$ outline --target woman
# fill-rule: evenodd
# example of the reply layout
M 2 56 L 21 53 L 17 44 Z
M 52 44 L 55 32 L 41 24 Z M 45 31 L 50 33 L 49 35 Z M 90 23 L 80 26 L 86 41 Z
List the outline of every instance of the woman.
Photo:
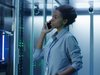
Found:
M 75 9 L 72 6 L 68 5 L 62 5 L 58 7 L 57 7 L 53 13 L 52 20 L 51 18 L 51 23 L 52 29 L 48 29 L 46 25 L 43 27 L 40 38 L 37 45 L 37 49 L 36 49 L 34 54 L 33 57 L 34 55 L 34 60 L 39 59 L 42 57 L 44 57 L 45 65 L 45 75 L 77 75 L 77 71 L 81 68 L 82 68 L 82 58 L 81 54 L 80 50 L 81 51 L 78 45 L 78 43 L 74 36 L 68 31 L 68 26 L 72 24 L 75 20 L 77 16 Z M 56 28 L 57 30 L 48 41 L 46 45 L 43 48 L 43 44 L 44 38 L 45 38 L 47 33 L 51 31 L 52 31 L 53 28 Z

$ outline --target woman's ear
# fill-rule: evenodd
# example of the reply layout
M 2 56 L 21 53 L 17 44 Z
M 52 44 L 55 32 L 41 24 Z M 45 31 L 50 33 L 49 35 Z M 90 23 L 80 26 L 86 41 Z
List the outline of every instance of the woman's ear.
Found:
M 63 25 L 65 25 L 68 21 L 69 20 L 65 19 L 63 21 Z

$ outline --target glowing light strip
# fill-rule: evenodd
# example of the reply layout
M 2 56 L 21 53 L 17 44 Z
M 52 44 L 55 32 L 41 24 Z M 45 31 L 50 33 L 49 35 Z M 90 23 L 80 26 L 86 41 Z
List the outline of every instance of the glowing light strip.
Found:
M 89 3 L 75 3 L 75 7 L 80 9 L 84 8 L 82 9 L 85 9 L 90 7 Z M 97 9 L 100 8 L 100 2 L 94 2 L 93 7 Z
M 2 40 L 2 60 L 4 61 L 5 60 L 4 55 L 4 43 L 5 41 L 4 40 L 5 36 L 3 31 Z
M 75 6 L 77 8 L 89 8 L 89 4 L 87 3 L 76 3 Z

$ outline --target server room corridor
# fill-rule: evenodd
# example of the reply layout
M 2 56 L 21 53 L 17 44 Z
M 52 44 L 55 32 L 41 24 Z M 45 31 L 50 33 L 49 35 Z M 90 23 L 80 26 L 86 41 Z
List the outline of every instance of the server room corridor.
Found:
M 68 27 L 68 31 L 72 33 L 76 38 L 80 47 L 82 56 L 84 57 L 82 59 L 83 63 L 83 67 L 78 71 L 78 75 L 99 75 L 100 73 L 100 65 L 99 67 L 100 59 L 99 61 L 100 53 L 99 55 L 100 51 L 100 39 L 99 41 L 100 36 L 99 31 L 100 33 L 100 0 L 0 0 L 0 75 L 45 75 L 45 71 L 44 66 L 45 66 L 43 57 L 41 60 L 34 61 L 34 52 L 35 52 L 38 41 L 39 38 L 43 27 L 45 23 L 46 22 L 50 21 L 53 16 L 52 17 L 54 9 L 62 5 L 66 5 L 68 4 L 75 8 L 75 9 L 77 13 L 77 17 L 75 20 L 75 22 Z M 43 44 L 44 45 L 46 44 L 48 39 L 55 33 L 56 29 L 53 29 L 52 31 L 47 34 Z

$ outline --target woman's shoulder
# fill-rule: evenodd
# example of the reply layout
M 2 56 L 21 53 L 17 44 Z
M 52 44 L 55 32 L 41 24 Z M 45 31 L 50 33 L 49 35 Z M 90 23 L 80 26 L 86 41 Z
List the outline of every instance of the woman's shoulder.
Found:
M 70 31 L 66 32 L 64 37 L 66 38 L 73 37 L 75 36 L 70 32 L 68 32 Z
M 65 35 L 65 39 L 66 39 L 68 43 L 68 41 L 71 42 L 72 41 L 78 43 L 78 42 L 76 38 L 71 32 L 67 32 Z

